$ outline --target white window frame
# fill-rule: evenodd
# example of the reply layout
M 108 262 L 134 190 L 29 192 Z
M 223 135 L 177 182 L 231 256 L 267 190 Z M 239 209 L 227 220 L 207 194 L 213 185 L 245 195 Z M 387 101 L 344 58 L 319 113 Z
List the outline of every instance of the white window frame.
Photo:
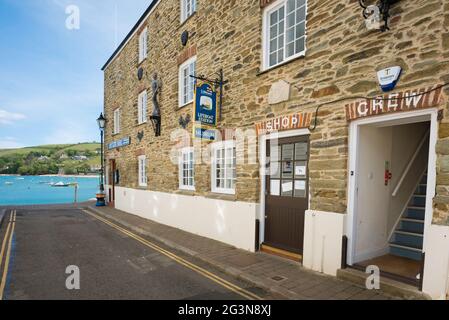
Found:
M 140 33 L 139 38 L 139 63 L 140 63 L 148 57 L 148 28 L 146 28 Z
M 194 62 L 195 64 L 195 74 L 196 72 L 196 65 L 197 57 L 195 56 L 189 59 L 179 66 L 179 74 L 178 87 L 179 85 L 178 92 L 179 108 L 181 108 L 193 102 L 194 98 L 194 93 L 193 91 L 192 94 L 192 99 L 190 99 L 186 101 L 184 99 L 185 94 L 184 81 L 184 70 L 185 70 L 190 67 Z M 192 90 L 194 91 L 195 89 L 195 80 L 196 79 L 192 78 L 188 80 L 192 80 L 193 86 Z
M 284 33 L 284 60 L 272 66 L 269 65 L 270 61 L 269 54 L 270 56 L 270 23 L 269 25 L 270 14 L 275 11 L 284 6 L 287 6 L 287 0 L 277 0 L 265 8 L 263 13 L 262 40 L 262 46 L 263 50 L 262 57 L 262 64 L 261 69 L 263 71 L 271 69 L 288 62 L 302 56 L 306 56 L 307 46 L 307 24 L 308 4 L 308 0 L 305 0 L 305 19 L 304 42 L 304 50 L 293 55 L 289 57 L 286 57 L 286 52 L 287 48 L 286 41 L 286 25 L 287 17 L 285 11 L 284 20 L 285 18 Z
M 181 14 L 181 23 L 183 23 L 185 21 L 196 12 L 196 8 L 197 2 L 196 0 L 180 0 Z M 190 11 L 188 11 L 188 4 L 190 4 Z
M 118 108 L 114 110 L 113 116 L 114 120 L 113 127 L 113 134 L 115 135 L 120 133 L 121 119 L 121 112 L 120 108 Z
M 147 179 L 147 166 L 146 155 L 142 155 L 138 157 L 138 172 L 139 186 L 142 187 L 146 187 L 148 186 Z
M 211 146 L 212 157 L 211 166 L 211 183 L 212 181 L 211 190 L 213 193 L 217 193 L 235 195 L 236 191 L 237 173 L 235 177 L 233 177 L 234 183 L 232 188 L 225 188 L 217 187 L 217 159 L 216 154 L 218 150 L 225 150 L 233 148 L 235 153 L 236 158 L 236 144 L 234 140 L 227 140 L 229 141 L 224 141 L 213 143 Z M 225 182 L 226 186 L 226 180 L 228 180 L 227 175 L 227 165 L 226 161 L 227 157 L 226 150 L 225 152 L 224 159 L 225 161 L 223 165 L 225 173 L 224 172 Z M 236 162 L 235 165 L 236 167 Z
M 138 99 L 138 125 L 143 124 L 147 122 L 148 118 L 148 97 L 147 90 L 144 90 L 139 94 Z
M 182 190 L 195 191 L 195 159 L 194 148 L 192 147 L 188 147 L 180 150 L 179 155 L 179 189 Z M 184 176 L 185 169 L 184 171 L 184 164 L 187 163 L 188 167 L 187 171 L 188 173 L 191 169 L 192 174 L 191 178 L 190 175 Z M 184 184 L 184 180 L 186 177 L 189 181 L 190 177 L 193 181 L 192 185 L 188 184 Z M 192 166 L 190 169 L 190 157 L 191 155 L 193 160 L 192 162 Z M 188 154 L 188 158 L 185 162 L 184 156 Z

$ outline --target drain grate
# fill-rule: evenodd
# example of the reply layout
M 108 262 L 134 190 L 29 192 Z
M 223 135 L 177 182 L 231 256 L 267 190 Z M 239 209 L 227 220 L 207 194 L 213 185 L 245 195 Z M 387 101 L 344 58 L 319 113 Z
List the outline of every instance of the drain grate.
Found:
M 271 278 L 273 280 L 277 282 L 283 281 L 288 279 L 287 278 L 280 276 L 275 276 Z

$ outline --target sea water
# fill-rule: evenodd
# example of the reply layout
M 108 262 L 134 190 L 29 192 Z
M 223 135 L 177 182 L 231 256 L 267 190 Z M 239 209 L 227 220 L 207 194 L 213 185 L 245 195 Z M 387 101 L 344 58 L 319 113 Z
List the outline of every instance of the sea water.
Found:
M 79 202 L 87 201 L 95 198 L 99 188 L 99 177 L 59 177 L 27 176 L 22 177 L 14 176 L 0 176 L 0 206 L 11 205 L 27 205 L 50 204 L 59 204 L 74 203 L 75 199 L 75 186 L 63 187 L 52 187 L 51 184 L 62 182 L 65 184 L 78 183 L 77 200 Z

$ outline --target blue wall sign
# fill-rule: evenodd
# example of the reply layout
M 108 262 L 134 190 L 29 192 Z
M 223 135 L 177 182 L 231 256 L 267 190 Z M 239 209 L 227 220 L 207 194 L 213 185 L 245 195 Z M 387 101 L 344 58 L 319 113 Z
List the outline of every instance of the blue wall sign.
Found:
M 193 131 L 194 129 L 194 137 L 199 139 L 211 141 L 216 141 L 217 139 L 217 131 L 214 129 L 209 129 L 203 128 L 199 126 L 194 126 Z
M 195 103 L 194 112 L 195 122 L 202 125 L 207 126 L 215 127 L 217 123 L 217 94 L 210 84 L 204 83 L 203 84 L 196 86 L 195 95 Z
M 108 144 L 108 149 L 110 150 L 122 147 L 127 146 L 131 144 L 131 138 L 129 137 L 116 141 L 112 142 L 113 143 Z

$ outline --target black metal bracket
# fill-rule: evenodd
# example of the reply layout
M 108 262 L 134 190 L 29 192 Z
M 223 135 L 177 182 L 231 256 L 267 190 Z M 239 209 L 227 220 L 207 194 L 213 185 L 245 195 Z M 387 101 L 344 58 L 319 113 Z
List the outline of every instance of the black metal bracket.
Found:
M 212 79 L 207 77 L 203 75 L 193 76 L 195 75 L 190 75 L 190 77 L 194 78 L 194 79 L 209 83 L 209 84 L 214 85 L 215 89 L 219 89 L 220 91 L 218 106 L 219 108 L 219 121 L 223 120 L 222 119 L 222 115 L 223 95 L 223 86 L 230 82 L 228 80 L 224 80 L 224 73 L 222 68 L 218 72 L 214 74 L 218 77 L 214 79 Z
M 390 13 L 389 13 L 391 5 L 399 1 L 400 0 L 379 0 L 379 1 L 377 5 L 382 16 L 384 21 L 384 26 L 382 26 L 380 30 L 383 32 L 390 30 L 388 23 L 389 23 Z M 359 2 L 360 6 L 364 9 L 363 11 L 363 15 L 366 20 L 368 17 L 365 10 L 369 7 L 365 4 L 365 0 L 359 0 Z

